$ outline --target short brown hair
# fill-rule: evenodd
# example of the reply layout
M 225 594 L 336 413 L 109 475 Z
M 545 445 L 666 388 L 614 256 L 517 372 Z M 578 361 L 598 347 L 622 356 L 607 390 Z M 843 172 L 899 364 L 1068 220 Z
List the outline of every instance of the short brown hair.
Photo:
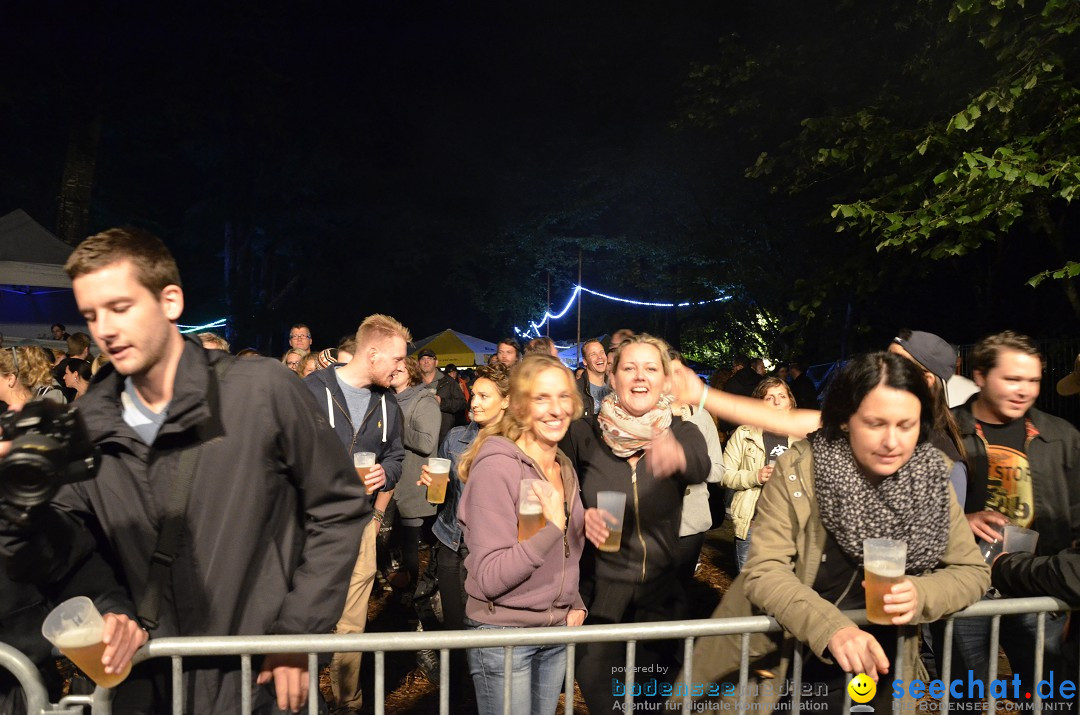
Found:
M 555 346 L 554 341 L 549 337 L 539 337 L 531 340 L 526 344 L 524 349 L 525 355 L 536 354 L 541 354 L 550 355 Z
M 783 387 L 789 399 L 792 409 L 797 408 L 797 403 L 789 385 L 783 380 L 777 377 L 770 376 L 762 379 L 752 392 L 751 397 L 757 399 L 764 399 L 769 390 L 776 387 Z
M 156 295 L 170 285 L 182 286 L 178 268 L 174 258 L 160 238 L 143 229 L 132 227 L 110 229 L 87 238 L 78 245 L 65 263 L 65 270 L 69 278 L 73 280 L 83 275 L 98 271 L 110 265 L 126 260 L 131 262 L 138 282 Z
M 412 341 L 411 332 L 401 323 L 392 317 L 382 314 L 373 314 L 364 319 L 357 330 L 356 337 L 357 348 L 368 345 L 377 340 L 395 337 L 401 337 L 407 343 Z
M 77 356 L 90 347 L 91 341 L 90 337 L 86 333 L 76 332 L 68 337 L 66 341 L 67 353 L 71 356 Z
M 1028 336 L 1008 330 L 984 337 L 976 344 L 971 355 L 972 369 L 986 375 L 996 366 L 998 357 L 1001 350 L 1010 350 L 1036 357 L 1042 362 L 1043 358 L 1039 349 L 1033 340 Z

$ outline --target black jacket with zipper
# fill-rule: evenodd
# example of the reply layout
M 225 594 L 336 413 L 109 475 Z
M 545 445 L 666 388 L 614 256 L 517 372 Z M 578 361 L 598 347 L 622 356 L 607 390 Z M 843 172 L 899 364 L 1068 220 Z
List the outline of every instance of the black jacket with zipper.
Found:
M 1037 554 L 1052 555 L 1070 547 L 1080 536 L 1080 432 L 1064 420 L 1032 408 L 1026 415 L 1038 432 L 1025 446 L 1030 467 L 1034 504 L 1034 520 L 1031 528 L 1039 532 Z M 974 395 L 966 404 L 952 410 L 960 429 L 967 456 L 969 485 L 964 507 L 966 513 L 982 511 L 986 505 L 989 466 L 985 441 L 977 435 L 972 406 L 978 395 Z
M 712 468 L 704 438 L 696 426 L 673 416 L 671 429 L 684 450 L 687 464 L 685 472 L 664 478 L 653 477 L 648 457 L 638 460 L 635 474 L 627 459 L 616 456 L 604 441 L 598 424 L 584 419 L 575 420 L 559 446 L 575 466 L 581 487 L 582 501 L 586 509 L 597 506 L 597 491 L 619 491 L 627 493 L 621 544 L 619 552 L 600 552 L 590 544 L 586 545 L 581 564 L 581 580 L 603 579 L 627 583 L 639 583 L 670 574 L 675 560 L 685 486 L 705 481 Z
M 405 451 L 402 441 L 403 423 L 402 413 L 392 392 L 377 385 L 368 385 L 371 397 L 364 419 L 359 427 L 352 423 L 344 393 L 333 371 L 342 368 L 342 364 L 336 364 L 324 369 L 317 370 L 304 379 L 304 384 L 316 398 L 321 413 L 328 421 L 349 455 L 361 452 L 370 452 L 376 454 L 376 462 L 382 465 L 386 473 L 386 484 L 384 490 L 394 489 L 400 478 Z
M 239 360 L 186 338 L 164 424 L 149 446 L 123 421 L 121 397 L 125 379 L 110 366 L 103 367 L 78 405 L 93 441 L 102 449 L 102 464 L 96 479 L 64 486 L 55 503 L 81 517 L 97 538 L 97 545 L 137 601 L 145 591 L 157 534 L 181 453 L 194 442 L 201 444 L 178 547 L 153 637 L 174 636 L 328 633 L 340 617 L 369 505 L 352 467 L 307 389 L 275 360 L 256 358 Z M 234 713 L 240 709 L 240 663 L 230 658 L 185 675 L 186 713 Z M 269 706 L 270 688 L 258 688 L 252 696 L 256 711 Z M 223 360 L 231 362 L 219 379 L 211 365 Z

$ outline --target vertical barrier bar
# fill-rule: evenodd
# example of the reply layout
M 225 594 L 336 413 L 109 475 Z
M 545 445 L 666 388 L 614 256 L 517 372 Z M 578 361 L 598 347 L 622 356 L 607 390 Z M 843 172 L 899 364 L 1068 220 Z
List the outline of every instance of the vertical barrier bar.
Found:
M 1044 663 L 1045 629 L 1046 612 L 1039 612 L 1037 615 L 1037 622 L 1036 637 L 1034 659 L 1034 676 L 1032 685 L 1033 695 L 1033 708 L 1035 712 L 1042 712 L 1041 699 L 1037 685 L 1042 679 L 1042 672 Z
M 633 702 L 632 687 L 635 683 L 636 649 L 636 640 L 628 640 L 626 643 L 626 658 L 625 662 L 626 668 L 626 689 L 624 702 L 626 706 L 624 712 L 633 712 Z
M 252 697 L 251 693 L 252 685 L 252 663 L 250 654 L 243 654 L 241 657 L 241 707 L 243 715 L 250 715 L 252 707 Z
M 376 715 L 384 715 L 385 705 L 385 651 L 379 650 L 374 652 L 375 668 L 375 711 Z
M 739 677 L 739 709 L 743 710 L 746 702 L 747 693 L 749 650 L 749 633 L 741 633 Z
M 842 715 L 850 715 L 851 705 L 852 705 L 850 697 L 844 697 L 844 703 L 842 711 Z M 851 673 L 845 673 L 844 684 L 844 691 L 846 693 L 853 676 Z
M 308 675 L 309 679 L 308 688 L 308 715 L 318 715 L 318 706 L 319 694 L 318 690 L 319 670 L 318 658 L 317 653 L 308 653 Z
M 440 651 L 440 662 L 439 685 L 440 690 L 439 701 L 440 715 L 449 715 L 449 694 L 450 684 L 449 677 L 451 650 L 443 647 Z
M 993 694 L 990 685 L 997 677 L 1000 623 L 1001 615 L 993 615 L 991 619 L 989 666 L 987 681 L 985 685 L 988 704 L 988 712 L 996 712 L 996 699 Z
M 564 688 L 565 692 L 564 697 L 564 713 L 568 714 L 573 713 L 575 673 L 575 665 L 576 649 L 574 643 L 568 643 L 566 647 L 566 672 Z
M 25 654 L 11 646 L 0 642 L 0 667 L 12 674 L 23 688 L 28 713 L 39 713 L 44 710 L 50 705 L 47 690 L 40 673 L 36 666 Z
M 904 658 L 904 653 L 909 635 L 909 626 L 902 626 L 897 629 L 897 639 L 895 655 L 892 671 L 890 675 L 891 679 L 907 679 L 903 671 Z M 901 715 L 901 708 L 902 698 L 894 698 L 892 704 L 892 711 L 894 715 Z M 878 683 L 884 685 L 884 683 Z
M 800 711 L 801 701 L 802 678 L 803 662 L 803 648 L 801 643 L 796 643 L 794 649 L 792 665 L 793 675 L 792 679 L 791 712 L 796 713 Z
M 513 715 L 511 709 L 512 687 L 513 657 L 513 646 L 504 647 L 504 670 L 503 674 L 504 678 L 503 693 L 503 715 Z
M 944 632 L 943 658 L 943 663 L 941 675 L 942 680 L 946 687 L 944 695 L 942 699 L 942 712 L 948 712 L 951 696 L 951 690 L 949 687 L 951 680 L 953 633 L 955 619 L 951 617 L 947 619 Z
M 171 656 L 172 703 L 173 715 L 183 715 L 183 685 L 182 658 L 179 656 Z
M 689 713 L 691 708 L 690 689 L 690 685 L 693 669 L 693 661 L 694 637 L 687 637 L 684 643 L 683 676 L 684 693 L 683 694 L 680 708 L 683 713 Z

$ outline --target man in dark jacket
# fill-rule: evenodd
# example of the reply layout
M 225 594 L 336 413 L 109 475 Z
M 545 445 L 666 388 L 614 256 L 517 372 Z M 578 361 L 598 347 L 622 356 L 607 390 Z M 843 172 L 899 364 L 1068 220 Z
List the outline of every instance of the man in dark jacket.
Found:
M 789 384 L 798 408 L 807 409 L 819 409 L 819 404 L 816 387 L 811 379 L 805 372 L 805 365 L 800 362 L 791 362 L 788 364 Z
M 1071 547 L 1080 532 L 1080 433 L 1067 422 L 1034 408 L 1043 371 L 1042 355 L 1031 339 L 1010 330 L 981 339 L 972 353 L 974 378 L 981 391 L 954 412 L 962 436 L 970 470 L 965 510 L 975 538 L 991 542 L 1001 537 L 998 529 L 1010 523 L 1039 531 L 1038 555 L 1055 555 Z M 1032 648 L 1036 624 L 1033 614 L 1004 618 L 1001 630 L 1001 642 L 1015 671 L 1030 688 L 1033 669 Z M 953 668 L 963 672 L 972 667 L 976 677 L 986 677 L 986 638 L 989 631 L 987 619 L 961 619 L 956 622 L 957 645 Z M 1047 667 L 1057 668 L 1064 618 L 1051 618 L 1046 621 Z
M 111 357 L 78 407 L 104 457 L 97 478 L 63 487 L 56 500 L 67 518 L 80 518 L 97 538 L 97 547 L 121 574 L 153 636 L 326 633 L 340 616 L 369 501 L 309 391 L 276 361 L 256 358 L 240 360 L 184 339 L 175 327 L 185 304 L 175 261 L 161 240 L 141 229 L 113 229 L 87 239 L 75 249 L 64 268 L 72 279 L 75 299 L 100 349 Z M 238 660 L 185 660 L 186 712 L 232 713 L 240 710 L 241 672 Z M 262 659 L 252 702 L 256 712 L 299 708 L 306 699 L 307 656 L 272 654 Z M 164 712 L 169 694 L 168 663 L 153 660 L 137 668 L 116 691 L 113 712 Z M 180 525 L 179 538 L 159 541 L 162 523 Z M 166 516 L 175 500 L 188 505 Z
M 403 366 L 411 334 L 400 322 L 386 315 L 372 315 L 364 320 L 357 331 L 355 353 L 349 363 L 316 371 L 303 380 L 323 410 L 349 458 L 360 452 L 375 453 L 376 464 L 364 479 L 369 491 L 376 493 L 374 516 L 364 527 L 358 556 L 355 557 L 344 608 L 335 630 L 339 633 L 359 633 L 365 630 L 369 600 L 376 573 L 376 542 L 384 511 L 401 474 L 404 449 L 402 442 L 402 414 L 389 387 L 392 375 Z M 361 653 L 336 653 L 332 659 L 330 672 L 331 688 L 338 712 L 360 711 L 363 693 L 359 683 Z
M 452 426 L 465 424 L 465 412 L 467 408 L 467 404 L 463 394 L 456 381 L 438 369 L 438 356 L 431 350 L 426 348 L 420 350 L 417 357 L 424 384 L 433 391 L 440 406 L 442 421 L 439 437 L 440 445 Z
M 585 343 L 583 347 L 583 355 L 585 362 L 586 370 L 577 380 L 577 386 L 582 395 L 583 405 L 583 418 L 594 422 L 599 411 L 600 403 L 610 390 L 607 380 L 607 356 L 602 343 L 597 340 L 592 340 Z

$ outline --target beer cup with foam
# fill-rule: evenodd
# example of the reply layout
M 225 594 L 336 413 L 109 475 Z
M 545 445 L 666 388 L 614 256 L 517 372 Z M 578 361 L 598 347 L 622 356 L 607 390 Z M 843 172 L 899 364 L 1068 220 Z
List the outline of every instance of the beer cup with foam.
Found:
M 543 508 L 540 499 L 536 492 L 537 488 L 543 493 L 549 495 L 554 489 L 548 482 L 538 479 L 524 479 L 519 484 L 518 515 L 518 541 L 523 542 L 530 538 L 542 529 L 547 523 L 547 519 L 543 512 Z
M 597 508 L 609 514 L 604 518 L 609 530 L 609 534 L 605 542 L 598 547 L 599 551 L 610 552 L 619 552 L 621 545 L 626 496 L 625 492 L 611 491 L 597 491 Z
M 446 491 L 449 479 L 449 473 L 451 462 L 449 459 L 430 457 L 427 463 L 430 482 L 426 490 L 427 502 L 434 504 L 441 504 L 445 502 Z
M 354 467 L 358 476 L 363 484 L 367 476 L 374 467 L 376 463 L 376 454 L 369 452 L 359 452 L 353 454 Z M 373 494 L 375 490 L 371 488 L 365 483 L 365 493 L 369 495 Z
M 84 673 L 101 687 L 113 688 L 127 677 L 131 668 L 130 663 L 121 673 L 107 673 L 101 661 L 106 645 L 103 641 L 104 620 L 90 599 L 82 595 L 65 601 L 56 607 L 46 618 L 42 626 L 42 634 Z
M 892 586 L 905 578 L 907 544 L 903 541 L 889 539 L 864 539 L 864 575 L 866 583 L 865 592 L 867 619 L 874 624 L 891 625 L 893 616 L 884 611 L 884 596 L 889 593 Z

